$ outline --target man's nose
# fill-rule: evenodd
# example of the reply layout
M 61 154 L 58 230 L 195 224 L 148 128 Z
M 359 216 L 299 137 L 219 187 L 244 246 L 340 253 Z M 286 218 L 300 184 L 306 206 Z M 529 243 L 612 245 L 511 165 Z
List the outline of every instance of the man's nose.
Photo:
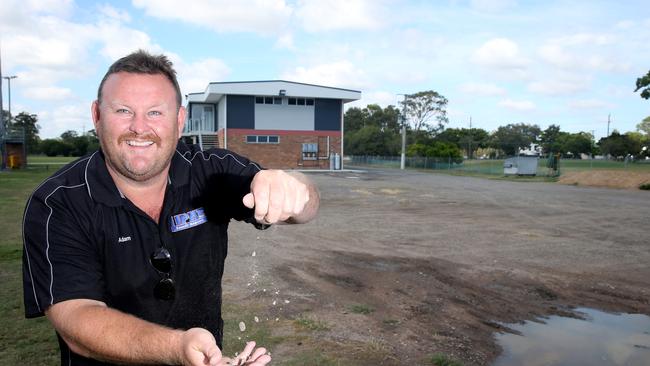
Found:
M 148 131 L 149 127 L 147 119 L 145 114 L 140 113 L 136 113 L 133 117 L 131 121 L 130 130 L 135 133 L 138 134 L 142 134 Z

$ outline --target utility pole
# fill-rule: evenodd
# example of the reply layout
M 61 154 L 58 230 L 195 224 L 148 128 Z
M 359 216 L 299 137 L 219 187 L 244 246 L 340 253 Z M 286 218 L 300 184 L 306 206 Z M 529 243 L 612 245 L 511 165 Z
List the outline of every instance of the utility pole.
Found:
M 401 154 L 400 169 L 403 170 L 405 169 L 405 162 L 406 140 L 406 103 L 408 96 L 407 94 L 397 94 L 404 96 L 403 106 L 402 111 L 400 114 L 402 125 L 402 131 L 401 129 L 402 135 L 402 147 Z
M 10 117 L 11 118 L 12 118 L 11 109 L 11 80 L 17 78 L 16 74 L 11 76 L 3 76 L 2 78 L 6 79 L 8 82 L 8 109 Z
M 608 114 L 607 129 L 607 136 L 605 137 L 609 137 L 610 124 L 611 120 L 611 114 Z
M 0 171 L 5 170 L 6 168 L 6 148 L 5 143 L 6 127 L 4 121 L 4 115 L 2 97 L 2 84 L 1 55 L 1 49 L 0 51 L 0 161 L 1 159 L 0 166 Z
M 469 120 L 469 125 L 468 152 L 468 159 L 471 160 L 472 158 L 472 154 L 471 143 L 473 138 L 472 133 L 472 118 L 470 115 Z

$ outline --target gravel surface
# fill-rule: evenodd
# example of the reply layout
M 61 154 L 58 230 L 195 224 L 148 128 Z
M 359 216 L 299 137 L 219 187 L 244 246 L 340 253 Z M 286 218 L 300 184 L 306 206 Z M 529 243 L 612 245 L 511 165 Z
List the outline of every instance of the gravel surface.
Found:
M 328 325 L 328 330 L 316 332 L 317 341 L 340 345 L 339 352 L 355 354 L 349 344 L 362 345 L 380 355 L 380 359 L 357 359 L 354 364 L 399 364 L 423 362 L 424 356 L 440 352 L 462 361 L 466 365 L 487 365 L 501 352 L 493 337 L 495 332 L 509 331 L 506 324 L 554 314 L 574 316 L 573 307 L 589 307 L 603 310 L 650 314 L 650 192 L 569 186 L 560 184 L 507 181 L 393 170 L 367 170 L 358 172 L 316 173 L 310 175 L 321 190 L 321 210 L 318 218 L 307 225 L 275 226 L 265 231 L 257 231 L 242 223 L 232 223 L 224 284 L 225 300 L 261 305 L 272 319 L 292 319 L 304 313 Z M 275 361 L 300 350 L 281 347 L 273 352 Z

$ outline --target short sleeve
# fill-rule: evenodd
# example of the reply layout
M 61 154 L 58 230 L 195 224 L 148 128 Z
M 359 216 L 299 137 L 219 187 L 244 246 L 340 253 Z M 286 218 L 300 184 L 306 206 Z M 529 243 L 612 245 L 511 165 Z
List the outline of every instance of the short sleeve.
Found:
M 23 224 L 23 278 L 25 309 L 25 314 L 28 318 L 42 316 L 48 307 L 59 302 L 72 299 L 91 299 L 103 301 L 103 291 L 104 287 L 101 261 L 98 251 L 97 243 L 93 241 L 90 232 L 90 220 L 84 220 L 75 209 L 70 199 L 63 194 L 66 189 L 79 189 L 84 187 L 58 187 L 47 194 L 33 195 L 28 202 L 25 210 Z
M 217 221 L 226 221 L 233 219 L 254 223 L 253 215 L 255 211 L 243 205 L 243 197 L 250 192 L 250 186 L 255 174 L 264 169 L 260 165 L 244 157 L 230 151 L 222 149 L 211 149 L 203 152 L 203 168 L 206 172 L 207 181 L 203 187 L 202 200 L 206 206 L 206 216 Z

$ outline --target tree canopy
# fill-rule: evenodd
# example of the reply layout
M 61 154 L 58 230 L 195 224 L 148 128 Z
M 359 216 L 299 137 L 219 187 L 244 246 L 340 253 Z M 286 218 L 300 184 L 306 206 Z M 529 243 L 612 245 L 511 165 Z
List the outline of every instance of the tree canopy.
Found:
M 636 83 L 636 87 L 635 92 L 641 90 L 640 96 L 645 99 L 650 99 L 650 71 L 647 71 L 649 72 L 645 75 L 639 78 L 637 78 Z
M 440 131 L 448 121 L 446 114 L 446 108 L 448 101 L 444 96 L 432 90 L 423 91 L 413 94 L 406 95 L 405 99 L 402 103 L 408 120 L 415 131 L 426 130 L 433 132 Z

